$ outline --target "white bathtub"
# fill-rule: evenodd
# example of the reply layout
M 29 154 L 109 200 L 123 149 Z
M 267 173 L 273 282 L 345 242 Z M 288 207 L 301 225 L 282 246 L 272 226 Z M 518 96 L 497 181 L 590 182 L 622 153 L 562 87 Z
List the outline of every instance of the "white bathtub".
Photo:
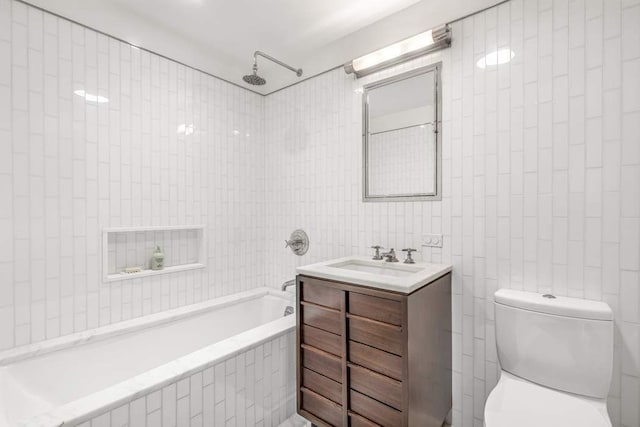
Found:
M 0 354 L 0 426 L 48 426 L 75 425 L 111 408 L 172 382 L 179 378 L 237 354 L 248 348 L 292 330 L 295 326 L 295 316 L 283 317 L 285 307 L 293 304 L 289 294 L 261 288 L 251 291 L 141 318 L 6 352 Z

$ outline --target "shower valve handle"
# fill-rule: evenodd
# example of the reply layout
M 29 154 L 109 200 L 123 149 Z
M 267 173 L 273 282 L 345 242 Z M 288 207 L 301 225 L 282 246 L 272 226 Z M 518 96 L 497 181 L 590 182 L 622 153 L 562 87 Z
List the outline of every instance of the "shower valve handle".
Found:
M 303 242 L 303 240 L 302 239 L 286 240 L 285 238 L 285 248 L 290 247 L 291 247 L 295 249 L 299 247 Z

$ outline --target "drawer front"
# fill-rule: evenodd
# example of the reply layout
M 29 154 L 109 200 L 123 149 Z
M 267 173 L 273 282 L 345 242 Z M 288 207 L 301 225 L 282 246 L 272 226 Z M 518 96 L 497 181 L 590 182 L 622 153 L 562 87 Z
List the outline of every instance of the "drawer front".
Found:
M 398 381 L 367 369 L 356 365 L 349 366 L 350 383 L 350 387 L 355 390 L 386 404 L 398 410 L 402 410 L 402 383 Z
M 369 318 L 394 325 L 402 325 L 402 302 L 358 293 L 349 292 L 349 312 L 356 315 Z
M 327 309 L 311 305 L 306 304 L 301 306 L 301 311 L 303 323 L 312 326 L 316 327 L 335 334 L 341 335 L 341 322 L 340 318 L 341 314 L 340 312 Z
M 302 349 L 303 355 L 302 361 L 303 363 L 303 367 L 314 371 L 342 384 L 342 368 L 341 359 L 320 350 L 319 350 L 306 347 Z
M 350 395 L 351 409 L 359 414 L 365 414 L 368 419 L 384 427 L 397 427 L 402 426 L 402 413 L 354 390 L 350 390 Z
M 312 346 L 333 354 L 339 356 L 343 355 L 342 354 L 341 336 L 307 325 L 302 325 L 300 329 L 301 331 L 302 343 L 308 344 Z
M 366 418 L 361 416 L 358 414 L 351 412 L 349 415 L 349 423 L 350 427 L 380 427 L 379 425 L 373 422 Z
M 350 339 L 397 355 L 403 355 L 403 351 L 404 347 L 402 337 L 402 330 L 400 327 L 351 316 L 349 319 L 349 335 Z
M 349 341 L 349 360 L 354 363 L 370 369 L 397 380 L 402 380 L 402 357 L 382 351 L 373 347 L 358 343 L 353 341 Z
M 343 296 L 343 291 L 327 286 L 322 280 L 304 277 L 306 278 L 301 278 L 302 286 L 301 300 L 328 307 L 340 310 Z
M 323 420 L 327 423 L 333 426 L 342 426 L 342 410 L 341 406 L 311 391 L 302 388 L 301 399 L 301 408 Z
M 315 372 L 309 369 L 303 368 L 302 373 L 302 386 L 307 388 L 337 403 L 342 402 L 342 386 L 341 384 Z

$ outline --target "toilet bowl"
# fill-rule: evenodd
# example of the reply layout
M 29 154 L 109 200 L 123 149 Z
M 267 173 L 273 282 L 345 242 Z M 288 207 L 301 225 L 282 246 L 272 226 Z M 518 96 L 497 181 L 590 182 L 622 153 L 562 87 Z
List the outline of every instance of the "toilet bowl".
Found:
M 613 318 L 611 310 L 606 303 L 503 289 L 495 292 L 495 315 L 496 343 L 501 370 L 499 381 L 488 397 L 485 405 L 484 422 L 485 427 L 611 427 L 611 422 L 607 412 L 606 401 L 612 374 L 613 350 Z
M 485 405 L 485 427 L 572 427 L 611 427 L 612 425 L 607 413 L 606 404 L 604 400 L 589 398 L 558 391 L 535 384 L 512 375 L 502 371 L 500 380 L 489 396 Z

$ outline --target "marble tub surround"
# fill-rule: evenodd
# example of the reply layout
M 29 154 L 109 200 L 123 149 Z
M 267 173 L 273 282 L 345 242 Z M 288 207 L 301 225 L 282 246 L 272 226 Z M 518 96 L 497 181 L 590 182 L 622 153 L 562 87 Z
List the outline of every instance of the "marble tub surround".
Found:
M 413 264 L 395 263 L 389 263 L 383 260 L 373 260 L 369 257 L 349 256 L 304 266 L 297 267 L 297 274 L 319 277 L 324 279 L 351 283 L 369 287 L 408 294 L 446 274 L 452 270 L 452 266 L 448 264 L 439 264 L 423 262 L 417 262 Z M 352 269 L 362 267 L 363 272 Z M 385 270 L 389 270 L 388 274 Z
M 91 350 L 84 350 L 83 344 L 99 343 L 119 335 L 134 331 L 133 338 L 146 343 L 148 339 L 139 334 L 151 332 L 160 325 L 172 327 L 177 322 L 207 316 L 225 308 L 245 307 L 241 304 L 254 304 L 239 312 L 247 311 L 258 316 L 254 323 L 266 316 L 275 319 L 176 358 L 170 357 L 170 361 L 149 369 L 139 366 L 146 366 L 150 354 L 140 354 L 131 348 L 130 361 L 140 373 L 105 388 L 84 384 L 95 382 L 81 380 L 77 385 L 84 390 L 74 389 L 74 378 L 69 379 L 70 385 L 60 386 L 60 381 L 55 381 L 59 386 L 51 400 L 45 391 L 33 394 L 43 395 L 41 400 L 15 399 L 16 404 L 23 404 L 23 409 L 14 409 L 14 414 L 32 411 L 38 415 L 28 418 L 23 425 L 40 426 L 77 425 L 96 415 L 113 409 L 174 383 L 269 341 L 277 340 L 291 331 L 295 325 L 295 316 L 280 317 L 285 306 L 291 303 L 290 295 L 264 288 L 194 306 L 190 313 L 186 307 L 153 318 L 145 325 L 140 318 L 133 321 L 128 330 L 126 328 L 99 330 L 92 334 L 86 332 L 66 343 L 56 343 L 48 348 L 34 348 L 5 356 L 0 367 L 0 377 L 13 380 L 14 389 L 21 393 L 23 387 L 29 393 L 31 387 L 42 389 L 43 381 L 22 373 L 32 370 L 28 363 L 37 363 L 40 357 L 55 358 L 51 360 L 45 359 L 46 365 L 52 364 L 64 371 L 65 359 L 60 359 L 60 355 L 69 350 L 74 363 L 82 364 L 85 356 L 91 358 Z M 114 354 L 114 367 L 105 359 L 105 370 L 114 369 L 113 375 L 122 377 L 122 368 L 118 363 L 117 353 L 122 353 L 123 349 L 104 347 L 105 354 Z M 216 321 L 210 327 L 224 331 L 229 329 L 232 318 Z M 259 302 L 261 298 L 271 298 L 277 305 L 264 306 Z M 148 346 L 161 353 L 168 341 Z M 11 395 L 11 383 L 5 383 L 6 396 Z M 0 413 L 0 426 L 5 416 L 12 422 L 8 414 Z M 10 397 L 3 404 L 6 409 L 11 402 Z M 287 375 L 287 369 L 283 369 L 282 375 Z M 195 332 L 184 330 L 184 334 Z M 90 387 L 99 388 L 91 392 Z M 52 353 L 59 349 L 62 353 Z M 105 382 L 97 378 L 99 384 Z M 202 325 L 208 328 L 209 322 Z M 241 323 L 239 318 L 234 324 Z M 7 364 L 10 359 L 14 364 Z M 79 369 L 72 372 L 83 372 Z
M 263 287 L 223 297 L 146 316 L 102 327 L 80 332 L 54 339 L 15 348 L 0 352 L 0 367 L 25 359 L 43 355 L 55 351 L 82 344 L 110 338 L 119 335 L 182 319 L 186 317 L 196 315 L 201 312 L 217 308 L 221 308 L 266 295 L 283 297 L 283 293 L 267 287 Z

